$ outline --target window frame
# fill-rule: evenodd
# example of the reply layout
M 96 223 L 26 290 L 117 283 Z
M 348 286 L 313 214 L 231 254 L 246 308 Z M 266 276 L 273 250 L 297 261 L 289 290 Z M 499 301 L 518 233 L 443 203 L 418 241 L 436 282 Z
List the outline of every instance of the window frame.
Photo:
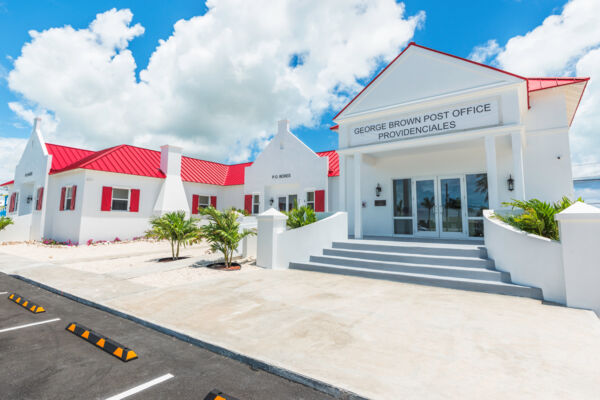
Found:
M 305 205 L 315 210 L 315 205 L 316 201 L 315 190 L 311 188 L 306 190 L 306 196 Z M 309 200 L 309 194 L 312 194 L 312 200 Z
M 112 211 L 119 212 L 129 212 L 131 204 L 131 188 L 119 187 L 114 187 L 113 185 L 111 192 L 111 213 Z M 113 204 L 113 203 L 115 199 L 114 194 L 115 194 L 115 190 L 126 190 L 127 192 L 127 200 L 126 208 L 123 210 L 114 209 Z M 117 201 L 123 201 L 126 199 L 118 198 Z
M 62 205 L 63 207 L 63 211 L 70 211 L 71 209 L 72 197 L 72 193 L 73 185 L 69 185 L 71 186 L 65 186 L 65 194 L 64 201 Z
M 203 194 L 196 194 L 197 197 L 198 195 L 198 209 L 203 209 L 208 208 L 211 204 L 210 200 L 212 196 L 211 195 Z M 203 197 L 206 197 L 207 201 L 205 205 L 201 202 L 201 198 Z
M 260 213 L 260 193 L 252 193 L 252 215 L 256 215 Z M 255 208 L 256 206 L 256 210 L 255 212 Z
M 486 184 L 487 182 L 487 172 L 479 172 L 477 173 L 469 173 L 465 174 L 465 186 L 466 208 L 466 231 L 467 237 L 471 239 L 475 238 L 483 238 L 485 234 L 483 231 L 483 223 L 484 219 L 483 214 L 483 209 L 486 209 L 485 206 L 482 210 L 482 215 L 478 216 L 471 216 L 469 212 L 470 211 L 469 196 L 469 183 L 468 176 L 486 176 Z M 471 222 L 476 223 L 480 223 L 482 227 L 482 235 L 471 235 L 471 231 L 470 228 Z M 489 196 L 489 184 L 487 184 L 486 191 Z M 489 210 L 489 198 L 486 205 Z

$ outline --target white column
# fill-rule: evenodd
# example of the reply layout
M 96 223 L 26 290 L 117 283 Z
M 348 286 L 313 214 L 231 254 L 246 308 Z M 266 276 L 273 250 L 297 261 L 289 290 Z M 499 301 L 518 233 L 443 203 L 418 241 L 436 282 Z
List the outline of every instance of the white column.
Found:
M 500 206 L 498 191 L 498 174 L 497 167 L 496 144 L 495 136 L 486 136 L 485 139 L 486 166 L 487 170 L 488 186 L 489 209 L 495 210 L 499 208 Z
M 525 186 L 524 181 L 523 158 L 523 149 L 522 134 L 519 132 L 515 132 L 511 134 L 511 138 L 513 163 L 514 191 L 512 195 L 515 199 L 521 200 L 525 200 Z
M 346 181 L 347 177 L 346 170 L 347 163 L 346 160 L 346 156 L 340 153 L 339 158 L 339 167 L 340 173 L 338 183 L 338 211 L 347 211 L 346 206 Z
M 275 269 L 288 267 L 277 265 L 277 239 L 278 235 L 286 230 L 286 222 L 288 217 L 273 208 L 271 208 L 266 211 L 256 216 L 257 222 L 257 232 L 256 265 L 260 267 Z
M 354 153 L 354 200 L 354 233 L 355 239 L 362 239 L 362 210 L 361 187 L 361 170 L 363 158 L 361 153 Z

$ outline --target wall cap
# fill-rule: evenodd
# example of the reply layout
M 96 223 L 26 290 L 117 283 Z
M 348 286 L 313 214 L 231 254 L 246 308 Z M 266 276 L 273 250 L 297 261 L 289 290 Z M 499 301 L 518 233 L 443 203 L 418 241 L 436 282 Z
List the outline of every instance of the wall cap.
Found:
M 266 220 L 271 219 L 278 220 L 276 219 L 283 220 L 287 220 L 288 218 L 286 215 L 276 210 L 275 208 L 271 207 L 266 211 L 256 216 L 257 220 Z
M 580 202 L 577 202 L 572 205 L 555 216 L 556 221 L 576 220 L 600 221 L 600 209 L 591 205 Z

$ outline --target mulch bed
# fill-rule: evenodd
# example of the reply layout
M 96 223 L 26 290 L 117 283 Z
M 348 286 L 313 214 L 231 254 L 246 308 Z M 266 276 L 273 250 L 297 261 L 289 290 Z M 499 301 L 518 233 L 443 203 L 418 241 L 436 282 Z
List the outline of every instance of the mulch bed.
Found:
M 217 270 L 232 271 L 236 271 L 241 269 L 241 264 L 236 263 L 232 263 L 231 267 L 226 267 L 226 265 L 222 263 L 215 263 L 205 266 L 209 268 Z
M 175 258 L 170 257 L 162 258 L 158 259 L 158 262 L 168 262 L 180 260 L 190 258 L 189 256 L 184 256 L 186 257 L 180 257 L 173 259 Z

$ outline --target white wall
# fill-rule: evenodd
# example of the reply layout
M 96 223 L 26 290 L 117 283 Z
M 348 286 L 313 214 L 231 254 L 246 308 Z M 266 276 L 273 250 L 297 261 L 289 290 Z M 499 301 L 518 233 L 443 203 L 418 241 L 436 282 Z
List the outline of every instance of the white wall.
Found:
M 518 284 L 542 288 L 544 299 L 563 304 L 566 302 L 564 273 L 563 268 L 561 243 L 542 237 L 521 231 L 491 216 L 494 211 L 484 210 L 485 245 L 488 253 L 488 257 L 494 260 L 496 269 L 510 273 L 512 282 Z
M 80 231 L 82 223 L 82 211 L 84 207 L 85 197 L 86 175 L 85 170 L 74 170 L 49 176 L 48 185 L 45 196 L 47 196 L 46 209 L 46 224 L 44 238 L 53 239 L 59 241 L 65 241 L 80 242 Z M 74 210 L 60 210 L 61 188 L 77 185 Z
M 4 229 L 0 231 L 0 243 L 4 242 L 23 241 L 27 241 L 31 239 L 29 237 L 31 224 L 32 214 L 28 214 L 20 216 L 15 216 L 9 217 L 13 220 L 13 224 L 8 226 Z
M 90 239 L 97 240 L 114 240 L 117 236 L 121 239 L 130 239 L 137 236 L 142 236 L 149 227 L 149 219 L 154 215 L 153 209 L 162 184 L 164 179 L 120 174 L 99 171 L 85 170 L 85 186 L 82 221 L 79 242 L 83 243 Z M 102 187 L 107 186 L 115 188 L 140 189 L 139 212 L 119 211 L 101 211 Z

